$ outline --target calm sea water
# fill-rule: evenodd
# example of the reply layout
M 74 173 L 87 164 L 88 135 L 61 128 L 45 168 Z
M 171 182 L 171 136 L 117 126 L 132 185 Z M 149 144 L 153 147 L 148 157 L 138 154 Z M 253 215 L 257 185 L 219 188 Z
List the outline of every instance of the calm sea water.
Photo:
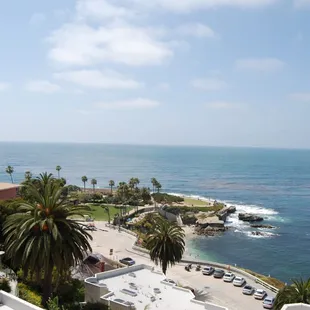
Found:
M 292 277 L 309 276 L 310 238 L 310 150 L 287 150 L 228 148 L 137 146 L 86 144 L 42 144 L 20 143 L 0 143 L 0 181 L 11 181 L 4 171 L 7 164 L 15 167 L 14 178 L 16 182 L 22 181 L 25 170 L 29 170 L 36 174 L 46 171 L 54 173 L 56 165 L 62 165 L 61 175 L 67 178 L 69 183 L 82 186 L 81 176 L 87 175 L 89 179 L 97 178 L 99 187 L 107 187 L 110 178 L 117 182 L 127 180 L 132 177 L 138 177 L 143 185 L 150 186 L 150 178 L 155 177 L 161 182 L 164 191 L 221 200 L 236 206 L 238 212 L 245 211 L 261 214 L 265 218 L 265 222 L 277 226 L 276 230 L 265 231 L 266 236 L 253 236 L 249 225 L 239 222 L 236 214 L 227 220 L 230 228 L 223 236 L 214 238 L 198 237 L 190 241 L 189 246 L 191 255 L 201 258 L 210 259 L 229 264 L 234 264 L 289 281 Z

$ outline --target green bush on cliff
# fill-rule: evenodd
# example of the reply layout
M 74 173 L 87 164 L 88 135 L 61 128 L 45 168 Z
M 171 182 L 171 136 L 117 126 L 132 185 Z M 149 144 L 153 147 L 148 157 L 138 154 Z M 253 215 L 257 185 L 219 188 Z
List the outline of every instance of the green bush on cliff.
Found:
M 153 193 L 152 196 L 157 203 L 167 203 L 165 204 L 179 203 L 184 202 L 184 198 L 178 196 L 172 195 L 165 193 Z
M 213 206 L 209 207 L 197 207 L 177 206 L 165 206 L 163 209 L 167 212 L 169 212 L 176 215 L 182 215 L 188 212 L 198 213 L 201 212 L 217 212 L 221 210 L 225 205 L 221 203 L 215 203 Z

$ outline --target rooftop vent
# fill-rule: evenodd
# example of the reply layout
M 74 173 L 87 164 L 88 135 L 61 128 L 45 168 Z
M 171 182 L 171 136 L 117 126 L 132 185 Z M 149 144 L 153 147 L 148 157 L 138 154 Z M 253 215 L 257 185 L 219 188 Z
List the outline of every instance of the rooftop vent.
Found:
M 122 289 L 121 292 L 123 293 L 134 297 L 137 296 L 137 293 L 133 291 L 126 289 Z
M 154 293 L 156 294 L 160 294 L 161 292 L 162 291 L 158 288 L 154 288 Z
M 132 272 L 128 274 L 130 276 L 136 278 L 136 274 Z

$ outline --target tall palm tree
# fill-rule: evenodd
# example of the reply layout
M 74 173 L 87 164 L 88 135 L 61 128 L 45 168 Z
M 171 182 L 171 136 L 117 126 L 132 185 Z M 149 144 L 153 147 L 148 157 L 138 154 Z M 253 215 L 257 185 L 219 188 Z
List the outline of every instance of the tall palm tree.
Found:
M 157 178 L 152 178 L 151 181 L 153 187 L 153 191 L 152 191 L 154 194 L 155 190 L 155 185 L 159 182 L 155 179 Z
M 42 302 L 45 307 L 48 299 L 52 294 L 52 274 L 54 267 L 59 274 L 63 274 L 71 267 L 82 261 L 86 252 L 92 250 L 88 240 L 93 238 L 75 221 L 71 219 L 74 216 L 82 216 L 89 211 L 88 207 L 82 206 L 70 207 L 65 198 L 62 198 L 62 189 L 59 184 L 49 175 L 43 174 L 37 179 L 38 184 L 29 183 L 27 186 L 28 193 L 33 197 L 32 202 L 24 202 L 20 204 L 15 214 L 9 216 L 5 222 L 3 231 L 5 238 L 5 245 L 7 258 L 11 261 L 12 266 L 17 268 L 21 267 L 26 274 L 30 270 L 43 275 L 43 295 Z
M 137 186 L 140 182 L 141 181 L 137 178 L 132 178 L 130 179 L 128 185 L 129 183 L 129 188 L 132 190 L 137 187 Z
M 30 181 L 32 178 L 32 173 L 30 171 L 26 171 L 24 175 L 25 181 Z
M 6 173 L 10 175 L 11 181 L 13 183 L 14 183 L 13 179 L 13 175 L 12 177 L 14 170 L 14 168 L 13 167 L 9 165 L 6 169 Z
M 93 187 L 93 191 L 95 192 L 95 187 L 97 184 L 97 180 L 93 178 L 91 181 L 91 183 Z
M 82 176 L 82 178 L 81 179 L 84 185 L 84 193 L 86 189 L 86 183 L 88 180 L 87 176 Z
M 102 206 L 103 210 L 104 209 L 108 216 L 108 222 L 110 225 L 110 219 L 111 221 L 110 215 L 110 211 L 109 206 Z
M 155 262 L 156 266 L 159 263 L 162 268 L 163 273 L 166 274 L 167 269 L 169 265 L 172 266 L 177 262 L 181 261 L 185 248 L 185 240 L 184 242 L 185 235 L 184 230 L 179 226 L 166 220 L 162 216 L 157 216 L 154 223 L 153 232 L 147 237 L 146 242 L 147 247 L 150 252 L 150 256 L 151 260 Z
M 157 190 L 157 191 L 159 194 L 161 187 L 162 189 L 162 185 L 158 182 L 156 182 L 155 186 Z
M 56 168 L 57 173 L 58 171 L 58 180 L 60 177 L 60 170 L 62 169 L 61 166 L 57 165 Z
M 286 286 L 279 291 L 276 297 L 273 310 L 281 310 L 282 308 L 285 304 L 298 303 L 310 304 L 310 278 L 306 281 L 302 280 L 304 279 L 296 280 L 292 280 L 293 284 L 288 286 Z
M 109 185 L 111 189 L 111 196 L 113 192 L 113 186 L 114 188 L 115 184 L 114 180 L 110 180 L 109 183 Z

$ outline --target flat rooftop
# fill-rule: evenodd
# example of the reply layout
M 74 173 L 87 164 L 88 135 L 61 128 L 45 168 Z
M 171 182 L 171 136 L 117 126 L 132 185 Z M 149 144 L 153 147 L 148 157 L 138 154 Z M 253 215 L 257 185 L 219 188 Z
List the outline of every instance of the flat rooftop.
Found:
M 100 297 L 101 299 L 134 306 L 138 310 L 150 309 L 149 310 L 158 309 L 198 310 L 208 309 L 206 303 L 200 301 L 194 300 L 195 296 L 190 290 L 176 286 L 174 283 L 167 283 L 165 275 L 158 271 L 151 270 L 151 267 L 144 265 L 139 265 L 137 266 L 124 268 L 104 273 L 97 274 L 98 285 L 102 286 L 105 285 L 110 292 Z M 212 309 L 226 309 L 221 307 L 216 308 L 216 305 L 212 305 Z M 85 281 L 89 283 L 87 279 Z
M 5 190 L 16 188 L 20 187 L 20 185 L 19 184 L 5 183 L 0 183 L 0 191 Z

